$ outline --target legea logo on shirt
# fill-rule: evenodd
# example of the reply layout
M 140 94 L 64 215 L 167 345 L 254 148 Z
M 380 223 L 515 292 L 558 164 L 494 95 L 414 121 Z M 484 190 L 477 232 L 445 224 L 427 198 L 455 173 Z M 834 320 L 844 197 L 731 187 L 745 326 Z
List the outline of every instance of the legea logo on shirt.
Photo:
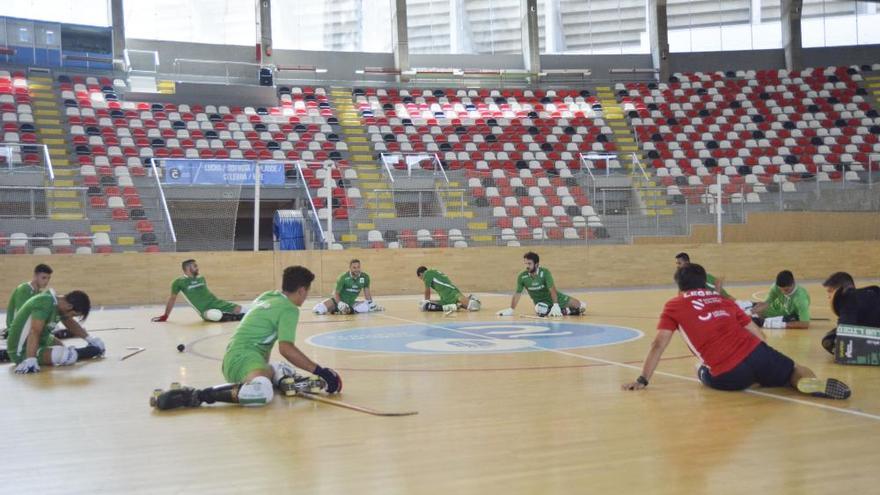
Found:
M 570 349 L 611 345 L 631 341 L 642 337 L 643 333 L 635 329 L 610 325 L 546 321 L 532 322 L 468 322 L 439 325 L 426 325 L 418 324 L 383 327 L 358 328 L 329 332 L 310 337 L 306 342 L 315 346 L 350 351 L 404 353 L 461 354 L 546 351 L 550 349 Z

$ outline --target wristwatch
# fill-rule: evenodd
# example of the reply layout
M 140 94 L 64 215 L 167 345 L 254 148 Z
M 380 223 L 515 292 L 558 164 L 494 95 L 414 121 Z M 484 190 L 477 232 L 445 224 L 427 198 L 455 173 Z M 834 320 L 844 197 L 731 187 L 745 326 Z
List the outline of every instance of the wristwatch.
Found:
M 636 382 L 646 387 L 649 383 L 647 379 L 644 376 L 640 375 L 636 380 Z

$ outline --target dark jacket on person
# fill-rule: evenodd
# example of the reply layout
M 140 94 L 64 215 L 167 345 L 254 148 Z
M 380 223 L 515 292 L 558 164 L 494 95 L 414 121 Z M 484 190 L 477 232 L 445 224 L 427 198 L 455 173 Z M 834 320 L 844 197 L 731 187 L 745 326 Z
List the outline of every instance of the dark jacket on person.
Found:
M 854 288 L 841 288 L 834 295 L 831 306 L 838 317 L 838 324 L 880 328 L 880 286 L 869 286 L 858 289 Z M 822 340 L 822 346 L 830 353 L 834 353 L 836 334 L 836 328 L 826 334 Z

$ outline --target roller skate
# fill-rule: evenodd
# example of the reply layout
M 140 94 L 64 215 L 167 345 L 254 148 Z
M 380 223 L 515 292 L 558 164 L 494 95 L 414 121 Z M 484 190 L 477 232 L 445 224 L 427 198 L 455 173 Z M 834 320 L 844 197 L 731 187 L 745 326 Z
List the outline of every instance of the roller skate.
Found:
M 199 407 L 203 402 L 199 396 L 199 392 L 196 388 L 182 386 L 179 382 L 173 382 L 168 390 L 155 389 L 150 399 L 150 406 L 160 410 L 167 410 L 186 407 Z
M 278 389 L 286 396 L 294 396 L 302 392 L 315 393 L 325 390 L 327 386 L 323 379 L 316 377 L 312 377 L 301 375 L 295 375 L 295 376 L 283 378 L 278 385 Z

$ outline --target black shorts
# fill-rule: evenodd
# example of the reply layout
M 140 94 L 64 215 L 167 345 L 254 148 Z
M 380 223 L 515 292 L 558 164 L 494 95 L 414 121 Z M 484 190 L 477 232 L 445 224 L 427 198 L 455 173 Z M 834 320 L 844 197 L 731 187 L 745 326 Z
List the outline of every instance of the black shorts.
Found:
M 788 357 L 762 342 L 759 346 L 754 349 L 742 362 L 733 369 L 718 376 L 712 376 L 706 366 L 701 366 L 698 371 L 698 377 L 703 384 L 715 389 L 731 391 L 746 389 L 756 382 L 765 387 L 774 387 L 787 386 L 794 369 L 795 362 Z

